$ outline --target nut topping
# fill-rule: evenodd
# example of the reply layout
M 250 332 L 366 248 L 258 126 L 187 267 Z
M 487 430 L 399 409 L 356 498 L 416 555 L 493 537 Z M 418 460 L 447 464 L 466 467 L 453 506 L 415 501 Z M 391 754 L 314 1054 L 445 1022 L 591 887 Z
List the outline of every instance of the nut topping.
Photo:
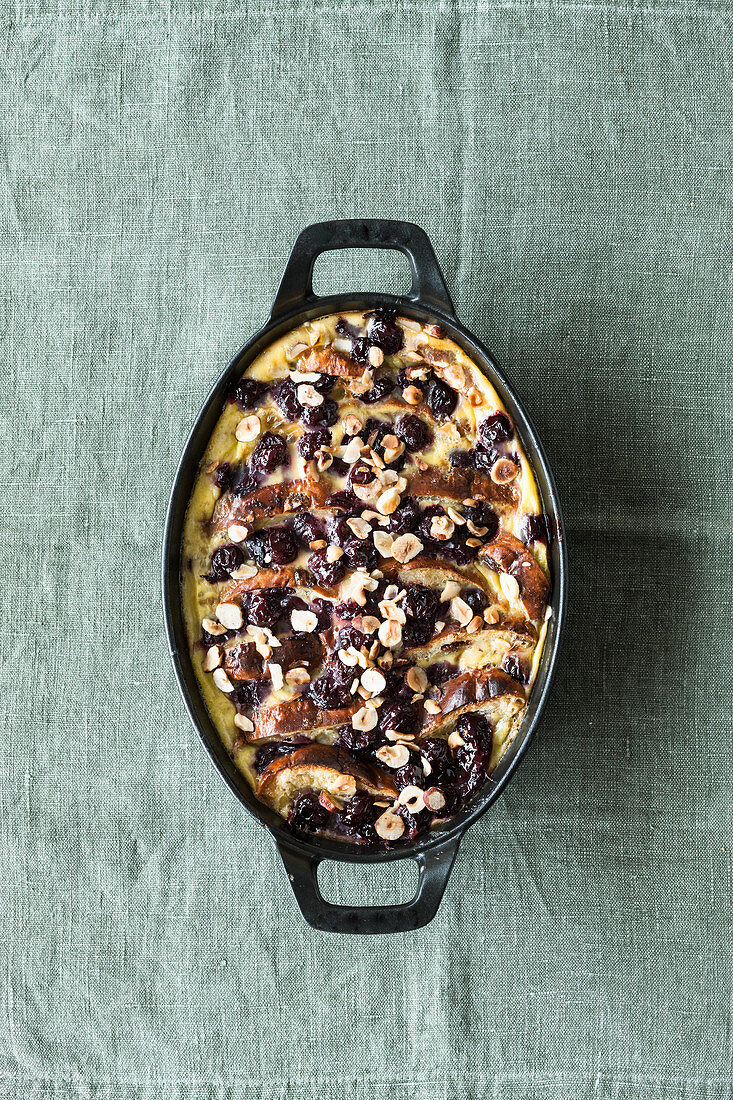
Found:
M 213 681 L 218 689 L 225 693 L 230 693 L 235 689 L 224 669 L 220 667 L 214 670 L 212 675 Z
M 209 634 L 213 636 L 221 636 L 227 632 L 227 628 L 220 623 L 209 617 L 203 619 L 202 624 L 203 629 Z
M 400 492 L 395 488 L 389 488 L 380 494 L 376 502 L 377 509 L 384 515 L 390 515 L 400 506 Z
M 388 648 L 393 648 L 400 644 L 402 637 L 402 628 L 400 624 L 393 620 L 386 620 L 379 626 L 378 635 L 381 644 Z
M 361 684 L 373 695 L 378 695 L 386 686 L 386 679 L 382 673 L 376 668 L 368 668 L 362 673 L 361 680 Z
M 432 715 L 436 715 L 441 713 L 441 709 L 439 705 L 434 701 L 430 699 L 426 699 L 424 703 L 424 709 L 427 713 Z
M 430 534 L 432 538 L 439 541 L 443 541 L 448 539 L 453 535 L 455 526 L 449 516 L 434 516 L 431 522 Z
M 422 789 L 414 785 L 408 785 L 402 789 L 398 797 L 398 803 L 404 806 L 413 815 L 418 813 L 425 808 Z
M 387 809 L 375 822 L 375 830 L 381 839 L 389 841 L 396 840 L 403 835 L 405 828 L 402 818 L 391 810 Z
M 247 527 L 237 523 L 229 525 L 227 529 L 227 535 L 231 542 L 240 543 L 246 540 L 249 534 L 249 531 Z
M 237 604 L 225 602 L 217 605 L 216 610 L 217 617 L 224 627 L 230 630 L 239 630 L 243 625 L 243 617 L 241 608 Z
M 211 646 L 206 652 L 202 665 L 203 670 L 207 672 L 213 671 L 215 669 L 221 664 L 222 654 L 222 649 L 218 646 Z
M 406 681 L 411 690 L 418 693 L 424 693 L 428 686 L 428 677 L 424 670 L 418 666 L 414 666 L 408 670 L 406 677 Z
M 512 461 L 506 458 L 499 458 L 493 465 L 490 472 L 490 476 L 495 483 L 502 485 L 511 483 L 517 476 L 519 472 L 518 466 Z
M 460 626 L 465 627 L 471 622 L 474 614 L 472 609 L 461 597 L 454 597 L 450 603 L 450 608 L 452 616 L 456 619 Z
M 358 517 L 352 517 L 347 520 L 347 525 L 356 537 L 363 540 L 369 537 L 372 533 L 372 529 L 369 523 Z
M 254 732 L 254 725 L 251 719 L 247 715 L 236 713 L 233 720 L 236 727 L 245 732 Z
M 307 669 L 300 667 L 289 669 L 285 674 L 285 681 L 293 686 L 297 686 L 309 683 L 311 678 Z
M 440 788 L 433 786 L 424 792 L 423 797 L 423 801 L 426 807 L 433 812 L 438 812 L 444 808 L 446 804 L 446 798 Z
M 235 436 L 238 441 L 243 442 L 250 442 L 257 438 L 260 432 L 261 424 L 259 417 L 255 414 L 250 414 L 241 419 L 237 425 L 235 431 Z
M 407 563 L 419 554 L 424 548 L 420 540 L 414 534 L 408 533 L 396 538 L 392 545 L 392 555 L 394 559 L 402 564 Z
M 403 397 L 406 403 L 412 405 L 418 405 L 422 402 L 423 396 L 422 390 L 413 385 L 408 385 L 403 391 Z
M 291 623 L 295 631 L 310 633 L 316 630 L 318 623 L 318 618 L 312 611 L 302 610 L 294 610 L 291 614 Z
M 392 549 L 394 536 L 384 531 L 377 530 L 373 532 L 373 540 L 375 547 L 382 557 L 387 558 L 392 556 Z
M 280 690 L 283 686 L 284 679 L 281 665 L 277 663 L 268 663 L 268 669 L 274 691 Z
M 408 763 L 410 755 L 409 751 L 404 744 L 391 744 L 382 746 L 376 750 L 375 755 L 382 763 L 391 768 L 398 769 Z
M 345 417 L 343 422 L 345 434 L 353 436 L 358 435 L 362 431 L 363 425 L 357 416 L 350 414 Z
M 366 705 L 357 711 L 352 717 L 352 727 L 357 730 L 368 732 L 376 727 L 378 720 L 377 710 L 372 706 Z
M 297 388 L 297 398 L 301 405 L 308 407 L 318 407 L 323 403 L 324 399 L 323 395 L 319 392 L 309 383 L 300 383 Z
M 520 593 L 519 584 L 515 577 L 507 573 L 500 573 L 499 578 L 500 586 L 505 597 L 510 603 L 518 599 Z

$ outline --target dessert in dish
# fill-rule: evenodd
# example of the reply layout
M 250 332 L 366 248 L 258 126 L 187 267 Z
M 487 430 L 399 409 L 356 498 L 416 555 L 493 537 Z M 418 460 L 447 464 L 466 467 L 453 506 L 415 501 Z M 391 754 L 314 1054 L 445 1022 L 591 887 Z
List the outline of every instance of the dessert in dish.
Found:
M 402 844 L 455 814 L 485 784 L 521 724 L 536 673 L 549 615 L 548 530 L 529 463 L 510 418 L 487 378 L 441 328 L 379 309 L 320 317 L 287 333 L 262 352 L 235 383 L 204 455 L 189 505 L 184 529 L 182 595 L 192 658 L 207 707 L 225 746 L 259 798 L 286 819 L 293 829 L 367 845 Z

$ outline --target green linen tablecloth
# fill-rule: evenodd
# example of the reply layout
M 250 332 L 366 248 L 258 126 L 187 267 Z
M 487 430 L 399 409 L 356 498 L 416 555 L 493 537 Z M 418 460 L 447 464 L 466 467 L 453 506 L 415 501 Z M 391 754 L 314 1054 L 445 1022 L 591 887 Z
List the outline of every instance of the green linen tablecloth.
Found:
M 715 1100 L 731 1097 L 731 358 L 733 6 L 725 2 L 632 2 L 276 0 L 248 3 L 43 0 L 3 5 L 1 107 L 3 466 L 0 500 L 3 608 L 0 710 L 6 739 L 1 785 L 0 1096 L 5 1100 L 488 1100 L 604 1098 Z M 461 317 L 497 354 L 544 437 L 564 501 L 572 571 L 571 612 L 563 663 L 542 728 L 508 792 L 466 837 L 438 918 L 427 929 L 401 936 L 345 937 L 316 933 L 302 922 L 271 842 L 224 788 L 189 725 L 169 667 L 160 610 L 161 527 L 176 461 L 195 414 L 224 364 L 264 319 L 291 243 L 305 223 L 355 215 L 415 219 L 431 234 Z M 318 274 L 321 289 L 406 287 L 402 259 L 373 254 L 329 257 Z M 370 873 L 329 864 L 324 888 L 333 899 L 396 900 L 412 889 L 409 865 Z

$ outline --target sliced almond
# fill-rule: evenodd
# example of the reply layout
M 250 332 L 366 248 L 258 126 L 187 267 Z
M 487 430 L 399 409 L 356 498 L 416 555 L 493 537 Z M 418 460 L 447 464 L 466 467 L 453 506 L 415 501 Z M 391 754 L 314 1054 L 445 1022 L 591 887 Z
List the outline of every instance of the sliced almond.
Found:
M 279 690 L 283 687 L 284 679 L 281 665 L 277 663 L 268 663 L 268 669 L 274 690 Z
M 375 822 L 375 830 L 380 838 L 388 841 L 397 840 L 402 836 L 405 830 L 404 822 L 400 816 L 395 813 L 389 808 Z
M 257 438 L 261 429 L 261 423 L 259 417 L 255 414 L 250 414 L 241 419 L 238 423 L 235 429 L 235 436 L 239 442 L 250 442 Z
M 423 397 L 423 391 L 414 385 L 408 385 L 403 391 L 403 397 L 406 403 L 414 406 L 421 404 Z
M 408 671 L 406 677 L 406 681 L 411 690 L 418 693 L 424 693 L 428 686 L 428 678 L 426 672 L 420 666 L 413 666 Z
M 222 649 L 218 646 L 211 646 L 206 652 L 202 665 L 203 670 L 207 672 L 211 672 L 221 664 L 222 654 Z
M 226 602 L 217 604 L 216 611 L 216 615 L 220 622 L 228 629 L 233 630 L 237 630 L 241 628 L 243 624 L 243 617 L 241 607 L 235 603 Z
M 395 560 L 403 564 L 407 563 L 419 554 L 424 548 L 422 542 L 413 534 L 407 533 L 397 537 L 393 542 L 392 547 L 392 555 Z
M 408 763 L 410 756 L 409 749 L 403 744 L 391 744 L 382 746 L 376 750 L 375 755 L 382 763 L 391 768 L 398 769 Z
M 246 526 L 239 524 L 231 524 L 227 529 L 227 535 L 230 540 L 235 543 L 240 543 L 246 540 L 249 534 L 249 530 Z
M 362 685 L 373 695 L 377 695 L 385 689 L 386 685 L 386 679 L 381 671 L 375 668 L 368 668 L 362 673 L 361 680 Z
M 301 405 L 308 407 L 318 407 L 324 402 L 324 396 L 319 392 L 310 383 L 302 383 L 297 386 L 297 398 Z
M 236 713 L 233 720 L 236 727 L 245 732 L 254 732 L 254 725 L 251 719 L 247 715 Z
M 516 601 L 519 597 L 520 591 L 518 581 L 511 574 L 505 573 L 500 573 L 499 578 L 500 586 L 504 595 L 509 602 Z
M 213 671 L 213 681 L 218 689 L 225 693 L 230 693 L 234 690 L 234 686 L 231 682 L 227 674 L 223 668 L 219 667 Z
M 372 706 L 364 706 L 357 711 L 352 717 L 352 728 L 362 731 L 367 732 L 376 727 L 378 720 L 377 710 Z
M 316 630 L 318 623 L 318 619 L 314 612 L 307 610 L 294 610 L 291 614 L 291 623 L 295 631 L 310 633 Z

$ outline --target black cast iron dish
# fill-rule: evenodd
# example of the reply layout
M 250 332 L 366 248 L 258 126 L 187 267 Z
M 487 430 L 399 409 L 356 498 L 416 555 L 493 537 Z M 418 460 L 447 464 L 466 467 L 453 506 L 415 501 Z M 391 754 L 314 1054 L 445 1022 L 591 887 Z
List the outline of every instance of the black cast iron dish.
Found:
M 547 695 L 557 655 L 565 608 L 566 552 L 557 492 L 541 444 L 511 388 L 485 349 L 458 321 L 430 242 L 424 231 L 412 223 L 381 220 L 346 220 L 316 224 L 305 229 L 295 242 L 266 325 L 246 344 L 216 383 L 190 433 L 175 478 L 166 523 L 163 553 L 163 597 L 170 652 L 181 691 L 192 720 L 216 766 L 238 798 L 273 835 L 305 920 L 318 929 L 346 933 L 381 933 L 412 930 L 427 924 L 437 911 L 463 835 L 499 795 L 529 744 Z M 453 818 L 409 844 L 389 850 L 365 850 L 358 845 L 326 840 L 305 839 L 293 834 L 279 815 L 257 800 L 246 780 L 231 761 L 203 702 L 189 654 L 180 593 L 182 531 L 186 509 L 202 457 L 221 411 L 230 385 L 260 352 L 288 331 L 313 318 L 335 312 L 372 309 L 379 304 L 393 306 L 406 316 L 422 322 L 438 322 L 485 374 L 497 390 L 517 428 L 534 472 L 553 538 L 549 547 L 552 576 L 552 615 L 538 673 L 521 728 L 483 789 Z M 358 293 L 317 297 L 312 289 L 314 260 L 324 251 L 350 247 L 392 249 L 406 254 L 412 269 L 412 293 L 403 299 L 388 294 Z M 317 880 L 317 865 L 326 858 L 368 864 L 410 858 L 418 863 L 419 875 L 416 897 L 404 905 L 357 907 L 332 905 L 321 896 Z

